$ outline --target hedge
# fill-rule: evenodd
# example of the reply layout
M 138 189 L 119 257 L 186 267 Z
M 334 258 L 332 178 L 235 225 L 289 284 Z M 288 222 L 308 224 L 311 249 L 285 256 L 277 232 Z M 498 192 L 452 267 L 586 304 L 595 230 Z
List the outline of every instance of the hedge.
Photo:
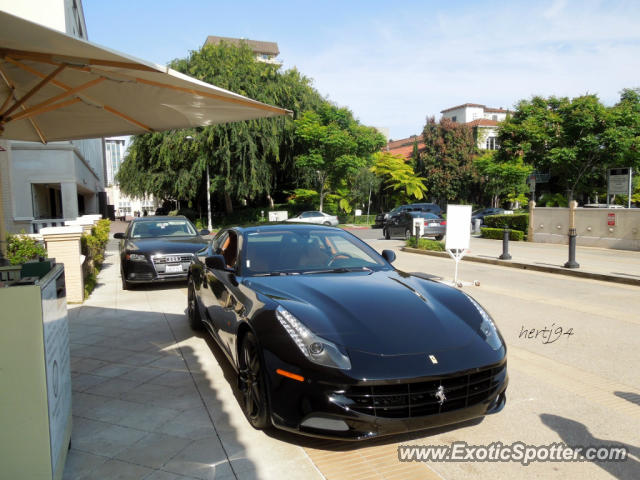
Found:
M 524 232 L 528 231 L 529 219 L 529 213 L 523 213 L 521 214 L 504 214 L 488 216 L 484 217 L 484 224 L 488 227 L 501 229 L 508 228 Z
M 482 227 L 481 230 L 483 238 L 496 239 L 500 240 L 503 239 L 503 235 L 504 229 L 500 228 L 494 228 Z M 510 229 L 509 239 L 513 241 L 522 241 L 524 238 L 524 232 L 522 231 Z
M 416 248 L 416 238 L 412 236 L 406 241 L 406 245 L 409 247 L 425 250 L 441 251 L 445 251 L 445 246 L 444 242 L 429 239 L 425 238 L 420 238 Z
M 15 265 L 22 264 L 31 260 L 36 260 L 40 257 L 47 258 L 47 252 L 43 244 L 30 237 L 22 230 L 21 234 L 17 235 L 7 235 L 7 258 L 11 265 Z
M 109 237 L 110 227 L 110 221 L 107 219 L 100 219 L 92 229 L 91 234 L 83 234 L 81 238 L 81 253 L 87 257 L 83 265 L 83 273 L 85 290 L 84 295 L 86 300 L 94 289 L 97 282 L 97 276 L 102 267 L 104 260 L 104 254 Z

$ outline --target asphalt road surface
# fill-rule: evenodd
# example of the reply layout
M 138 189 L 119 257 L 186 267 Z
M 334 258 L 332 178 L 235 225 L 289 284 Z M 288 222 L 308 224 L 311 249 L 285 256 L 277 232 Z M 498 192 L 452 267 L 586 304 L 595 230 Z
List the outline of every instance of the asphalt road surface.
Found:
M 630 457 L 625 462 L 539 462 L 524 466 L 519 463 L 473 462 L 428 462 L 429 467 L 445 478 L 565 478 L 605 478 L 640 479 L 640 316 L 640 288 L 636 287 L 489 265 L 462 262 L 459 274 L 462 281 L 480 281 L 480 286 L 463 287 L 490 312 L 508 344 L 508 368 L 510 379 L 505 409 L 498 414 L 486 417 L 482 423 L 417 434 L 401 442 L 406 445 L 450 445 L 455 441 L 464 441 L 471 445 L 489 445 L 497 441 L 507 445 L 517 442 L 538 446 L 560 442 L 573 447 L 582 446 L 623 445 L 629 450 Z M 446 282 L 453 280 L 454 260 L 407 253 L 397 251 L 396 268 L 409 272 L 418 272 Z M 382 240 L 381 230 L 355 230 L 355 234 L 366 240 L 377 251 L 402 246 L 401 240 Z

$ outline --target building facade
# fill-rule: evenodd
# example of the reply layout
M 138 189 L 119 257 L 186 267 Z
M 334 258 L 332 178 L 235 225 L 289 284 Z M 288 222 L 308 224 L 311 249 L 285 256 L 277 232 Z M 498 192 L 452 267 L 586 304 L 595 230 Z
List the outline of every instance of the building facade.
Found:
M 28 233 L 37 233 L 43 226 L 61 226 L 65 220 L 72 220 L 83 214 L 104 213 L 106 208 L 104 155 L 102 138 L 62 142 L 41 143 L 4 140 L 0 145 L 0 173 L 5 224 L 8 233 L 17 233 L 23 230 Z M 87 34 L 81 0 L 30 0 L 26 3 L 13 0 L 0 0 L 0 9 L 20 17 L 86 40 Z
M 116 180 L 116 176 L 123 161 L 130 142 L 131 136 L 105 137 L 105 143 L 106 187 L 108 205 L 109 204 L 114 206 L 114 212 L 117 217 L 132 217 L 136 215 L 144 215 L 145 210 L 149 214 L 153 214 L 158 206 L 153 196 L 141 198 L 132 198 L 122 193 Z
M 493 108 L 479 104 L 467 103 L 462 105 L 457 106 L 446 109 L 440 112 L 443 117 L 455 122 L 467 124 L 473 128 L 478 148 L 483 149 L 494 150 L 500 147 L 497 139 L 499 123 L 505 120 L 510 111 L 502 108 Z

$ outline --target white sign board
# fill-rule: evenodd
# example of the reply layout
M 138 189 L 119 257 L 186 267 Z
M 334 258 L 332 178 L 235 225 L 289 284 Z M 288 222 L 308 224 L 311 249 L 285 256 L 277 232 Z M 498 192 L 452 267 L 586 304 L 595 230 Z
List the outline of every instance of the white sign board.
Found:
M 469 248 L 471 231 L 471 213 L 472 209 L 471 205 L 447 205 L 446 232 L 446 237 L 445 248 L 448 250 L 465 250 Z
M 417 227 L 420 237 L 424 236 L 424 218 L 413 218 L 412 236 L 413 235 L 415 235 L 416 229 Z
M 608 193 L 611 194 L 625 194 L 625 195 L 629 193 L 629 168 L 617 168 L 615 169 L 610 169 L 609 174 L 609 178 Z

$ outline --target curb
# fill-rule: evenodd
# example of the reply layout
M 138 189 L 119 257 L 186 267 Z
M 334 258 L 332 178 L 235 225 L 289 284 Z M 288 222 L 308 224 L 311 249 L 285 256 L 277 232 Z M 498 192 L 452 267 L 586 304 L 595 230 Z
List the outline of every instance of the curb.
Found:
M 462 260 L 471 262 L 482 263 L 527 270 L 558 274 L 568 276 L 590 279 L 636 286 L 640 286 L 640 278 L 629 278 L 622 276 L 609 274 L 605 274 L 576 270 L 559 267 L 547 266 L 504 260 L 471 256 L 464 256 Z M 445 252 L 422 250 L 409 247 L 401 247 L 400 251 L 419 254 L 446 258 L 450 258 L 449 254 Z

